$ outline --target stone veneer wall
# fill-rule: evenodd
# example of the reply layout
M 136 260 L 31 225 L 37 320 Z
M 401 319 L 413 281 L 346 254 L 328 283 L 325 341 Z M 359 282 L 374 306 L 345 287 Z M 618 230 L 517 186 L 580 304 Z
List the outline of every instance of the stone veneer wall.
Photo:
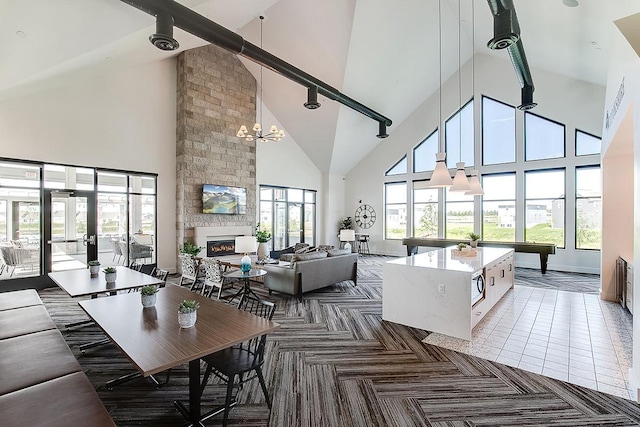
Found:
M 248 142 L 235 136 L 238 129 L 242 124 L 249 126 L 255 122 L 256 112 L 256 81 L 235 55 L 214 45 L 210 45 L 180 53 L 177 62 L 177 96 L 176 195 L 178 248 L 186 240 L 193 241 L 193 227 L 256 225 L 256 142 Z M 241 215 L 202 214 L 202 184 L 218 184 L 247 188 L 247 214 Z

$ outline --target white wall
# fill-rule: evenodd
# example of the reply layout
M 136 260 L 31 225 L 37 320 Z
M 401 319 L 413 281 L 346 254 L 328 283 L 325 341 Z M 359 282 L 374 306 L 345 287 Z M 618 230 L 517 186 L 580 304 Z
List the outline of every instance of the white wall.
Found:
M 617 31 L 614 36 L 612 57 L 610 61 L 605 106 L 610 115 L 619 93 L 620 84 L 624 80 L 624 94 L 621 98 L 615 115 L 610 123 L 610 127 L 603 130 L 603 138 L 604 156 L 608 156 L 612 151 L 614 155 L 619 140 L 631 140 L 633 145 L 634 183 L 640 178 L 640 59 L 624 37 Z M 640 186 L 635 184 L 633 202 L 633 228 L 625 231 L 633 236 L 633 249 L 634 295 L 640 295 Z M 632 387 L 640 388 L 640 310 L 640 303 L 636 297 L 633 302 L 634 313 L 633 328 L 633 361 L 629 379 Z
M 154 173 L 158 174 L 157 258 L 159 267 L 175 269 L 176 213 L 175 145 L 176 113 L 176 71 L 175 60 L 170 59 L 109 73 L 94 69 L 78 76 L 73 84 L 51 88 L 0 102 L 0 157 Z
M 393 177 L 384 177 L 385 171 L 435 129 L 438 123 L 439 111 L 439 97 L 437 93 L 427 100 L 410 116 L 403 122 L 392 126 L 390 136 L 380 144 L 347 175 L 346 188 L 346 214 L 354 213 L 359 200 L 372 205 L 376 210 L 378 219 L 373 227 L 368 230 L 371 238 L 370 248 L 373 253 L 395 255 L 406 255 L 405 248 L 400 241 L 384 241 L 383 236 L 384 211 L 383 200 L 383 183 L 393 181 Z M 566 124 L 567 153 L 573 153 L 575 128 L 596 135 L 601 135 L 605 88 L 537 69 L 531 69 L 536 89 L 534 100 L 538 105 L 532 112 Z M 476 123 L 479 123 L 481 94 L 516 106 L 520 104 L 520 89 L 512 65 L 507 56 L 503 59 L 475 54 L 475 104 Z M 560 249 L 549 260 L 549 268 L 599 273 L 600 255 L 598 251 L 580 251 Z M 442 116 L 443 120 L 454 112 L 471 97 L 471 63 L 467 62 L 463 67 L 461 80 L 462 96 L 458 95 L 458 78 L 457 74 L 443 84 L 442 95 Z M 568 170 L 575 165 L 575 158 L 537 161 L 534 167 L 567 167 L 567 189 L 573 189 L 572 176 Z M 516 119 L 518 158 L 523 159 L 523 112 L 517 112 Z M 518 254 L 517 265 L 539 268 L 539 257 L 534 254 Z M 477 166 L 481 173 L 492 173 L 514 169 L 513 165 Z M 567 246 L 572 246 L 574 223 L 566 223 Z M 518 174 L 518 188 L 523 189 L 524 166 L 520 165 L 515 169 Z M 409 174 L 409 180 L 429 178 L 427 174 Z M 575 205 L 574 200 L 566 199 L 566 211 L 571 212 Z M 481 131 L 479 125 L 476 129 L 476 140 L 481 141 Z M 594 155 L 594 163 L 599 163 L 599 158 Z M 476 211 L 481 208 L 476 201 Z M 524 236 L 520 235 L 516 239 L 522 240 Z
M 268 109 L 264 106 L 262 126 L 269 127 L 273 124 L 285 131 L 285 138 L 278 142 L 256 143 L 256 174 L 257 186 L 266 185 L 317 190 L 316 201 L 316 235 L 319 243 L 323 243 L 324 221 L 323 201 L 325 193 L 323 187 L 323 178 L 322 174 L 295 141 L 287 132 Z M 259 190 L 256 195 L 256 205 L 259 211 Z M 261 102 L 258 96 L 257 103 Z

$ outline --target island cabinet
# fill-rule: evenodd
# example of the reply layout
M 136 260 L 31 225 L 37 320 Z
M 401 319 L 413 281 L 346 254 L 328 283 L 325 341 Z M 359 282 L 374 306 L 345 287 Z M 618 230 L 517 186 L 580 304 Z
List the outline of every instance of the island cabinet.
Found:
M 468 340 L 471 339 L 472 329 L 514 285 L 514 249 L 482 247 L 471 253 L 460 253 L 453 247 L 429 251 L 385 263 L 383 273 L 383 320 L 388 321 Z

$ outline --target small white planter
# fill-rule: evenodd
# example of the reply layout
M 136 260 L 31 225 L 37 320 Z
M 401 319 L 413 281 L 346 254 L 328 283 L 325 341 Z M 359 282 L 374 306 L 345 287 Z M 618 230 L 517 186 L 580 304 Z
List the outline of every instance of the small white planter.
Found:
M 155 306 L 156 300 L 156 294 L 149 295 L 145 295 L 141 294 L 141 302 L 143 307 L 146 308 Z
M 178 312 L 178 322 L 181 328 L 190 328 L 194 326 L 196 322 L 197 318 L 197 311 L 195 311 L 188 313 L 184 313 Z
M 472 248 L 476 248 L 478 243 L 478 240 L 470 240 L 470 247 Z
M 107 283 L 112 283 L 116 281 L 116 279 L 117 273 L 105 273 L 105 278 Z
M 98 265 L 96 266 L 89 266 L 89 270 L 91 278 L 92 277 L 97 277 L 100 269 L 100 266 Z

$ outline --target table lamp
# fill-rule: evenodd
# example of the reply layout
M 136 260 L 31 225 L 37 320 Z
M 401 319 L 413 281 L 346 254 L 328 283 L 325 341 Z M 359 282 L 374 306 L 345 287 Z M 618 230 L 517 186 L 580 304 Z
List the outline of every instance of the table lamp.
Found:
M 345 243 L 343 247 L 344 249 L 348 249 L 351 250 L 351 246 L 349 242 L 354 241 L 355 241 L 355 231 L 350 229 L 344 229 L 340 230 L 340 241 Z
M 241 260 L 241 270 L 244 274 L 251 270 L 251 259 L 248 254 L 256 251 L 257 241 L 255 236 L 240 236 L 235 238 L 235 253 L 245 253 Z

